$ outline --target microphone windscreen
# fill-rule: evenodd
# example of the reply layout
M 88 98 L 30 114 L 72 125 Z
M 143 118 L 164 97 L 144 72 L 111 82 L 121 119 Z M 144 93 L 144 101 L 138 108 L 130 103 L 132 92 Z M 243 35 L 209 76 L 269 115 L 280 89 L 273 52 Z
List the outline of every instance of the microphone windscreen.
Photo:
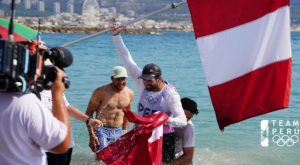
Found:
M 51 48 L 50 50 L 53 54 L 55 66 L 59 67 L 60 68 L 64 68 L 70 66 L 73 62 L 73 57 L 71 52 L 67 49 L 63 47 L 53 47 L 55 48 Z

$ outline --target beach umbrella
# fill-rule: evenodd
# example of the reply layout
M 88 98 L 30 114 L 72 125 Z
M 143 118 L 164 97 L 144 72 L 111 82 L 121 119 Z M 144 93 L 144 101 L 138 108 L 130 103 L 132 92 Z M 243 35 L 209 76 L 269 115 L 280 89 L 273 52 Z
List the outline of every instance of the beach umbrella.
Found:
M 37 31 L 30 28 L 26 26 L 19 23 L 14 22 L 14 41 L 19 42 L 25 42 L 32 39 L 36 38 L 36 37 L 38 33 Z M 1 18 L 0 19 L 0 31 L 1 39 L 7 39 L 8 37 L 9 20 L 8 20 Z

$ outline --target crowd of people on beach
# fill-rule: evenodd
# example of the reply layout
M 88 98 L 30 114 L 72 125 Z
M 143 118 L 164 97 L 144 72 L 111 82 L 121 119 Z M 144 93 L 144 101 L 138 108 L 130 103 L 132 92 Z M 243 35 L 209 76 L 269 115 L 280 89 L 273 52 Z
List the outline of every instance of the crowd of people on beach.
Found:
M 163 112 L 169 116 L 163 127 L 162 160 L 162 164 L 192 164 L 195 144 L 195 129 L 191 120 L 193 116 L 198 114 L 197 103 L 193 100 L 189 98 L 181 98 L 175 87 L 170 83 L 163 79 L 161 68 L 154 63 L 150 63 L 144 66 L 143 69 L 139 68 L 124 43 L 120 34 L 124 28 L 119 24 L 115 23 L 111 28 L 112 37 L 120 58 L 124 66 L 113 66 L 111 74 L 111 82 L 95 89 L 90 99 L 85 113 L 83 113 L 77 108 L 68 102 L 64 93 L 65 87 L 64 83 L 61 81 L 66 75 L 63 68 L 60 68 L 50 63 L 51 67 L 55 68 L 56 72 L 56 78 L 50 89 L 45 89 L 38 94 L 39 97 L 32 93 L 10 92 L 0 92 L 0 142 L 1 146 L 0 153 L 0 164 L 33 164 L 66 165 L 70 164 L 73 150 L 74 142 L 70 120 L 70 116 L 86 123 L 89 134 L 89 146 L 92 151 L 97 153 L 120 137 L 128 132 L 128 120 L 124 114 L 124 111 L 131 111 L 134 93 L 133 90 L 126 86 L 126 81 L 129 74 L 135 82 L 138 92 L 139 99 L 138 104 L 138 115 L 145 116 L 159 112 Z

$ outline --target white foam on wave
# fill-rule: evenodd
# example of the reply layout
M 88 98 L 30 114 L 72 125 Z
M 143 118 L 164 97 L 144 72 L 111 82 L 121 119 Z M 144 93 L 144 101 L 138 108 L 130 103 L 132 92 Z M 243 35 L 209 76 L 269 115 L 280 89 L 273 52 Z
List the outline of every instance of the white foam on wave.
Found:
M 250 148 L 246 150 L 229 150 L 210 148 L 197 149 L 194 154 L 193 160 L 193 164 L 196 165 L 204 164 L 205 165 L 280 165 L 285 164 L 294 165 L 299 164 L 297 154 L 294 149 L 288 148 L 280 148 L 276 147 L 271 147 L 267 149 L 261 148 Z
M 217 152 L 212 150 L 208 148 L 204 148 L 206 149 L 196 150 L 196 151 L 194 155 L 193 162 L 193 164 L 198 165 L 198 164 L 213 165 L 221 165 L 219 164 L 226 165 L 234 165 L 241 164 L 241 161 L 236 158 L 235 157 L 233 152 L 226 151 L 222 152 Z

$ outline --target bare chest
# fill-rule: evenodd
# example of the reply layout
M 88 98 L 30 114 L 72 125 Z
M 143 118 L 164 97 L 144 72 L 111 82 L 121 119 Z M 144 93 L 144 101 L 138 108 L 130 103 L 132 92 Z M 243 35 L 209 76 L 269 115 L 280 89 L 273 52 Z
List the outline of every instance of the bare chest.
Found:
M 130 103 L 130 98 L 129 94 L 125 93 L 116 93 L 118 94 L 114 94 L 107 98 L 103 105 L 105 107 L 109 109 L 120 109 L 128 107 Z

